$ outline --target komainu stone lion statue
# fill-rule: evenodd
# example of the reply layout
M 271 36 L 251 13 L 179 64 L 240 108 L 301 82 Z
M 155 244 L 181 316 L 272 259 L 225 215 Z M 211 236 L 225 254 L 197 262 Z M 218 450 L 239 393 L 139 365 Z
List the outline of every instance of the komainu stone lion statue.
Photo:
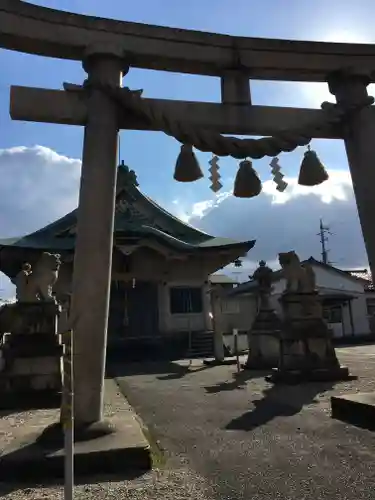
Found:
M 310 264 L 301 264 L 299 257 L 294 251 L 279 253 L 279 262 L 287 282 L 285 292 L 304 293 L 310 293 L 315 291 L 316 283 L 314 270 Z
M 16 294 L 18 302 L 52 301 L 55 300 L 52 294 L 53 287 L 57 281 L 59 270 L 61 263 L 61 256 L 58 254 L 53 254 L 48 252 L 44 252 L 33 269 L 31 268 L 30 264 L 24 264 L 22 269 L 15 278 L 14 282 L 17 288 Z

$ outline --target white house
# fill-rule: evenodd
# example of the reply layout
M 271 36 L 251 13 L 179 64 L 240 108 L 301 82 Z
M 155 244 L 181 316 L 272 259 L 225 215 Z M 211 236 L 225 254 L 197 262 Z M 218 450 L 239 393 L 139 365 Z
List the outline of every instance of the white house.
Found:
M 317 288 L 323 299 L 324 315 L 335 338 L 363 337 L 371 334 L 370 320 L 375 310 L 375 293 L 369 290 L 369 280 L 356 275 L 355 271 L 344 271 L 318 261 L 311 256 L 307 261 L 315 271 Z M 220 325 L 226 344 L 231 346 L 232 342 L 230 334 L 233 328 L 237 328 L 242 334 L 240 342 L 240 347 L 244 348 L 246 344 L 246 333 L 250 331 L 257 311 L 257 284 L 254 280 L 241 284 L 229 291 L 221 300 L 221 309 L 216 306 L 216 324 Z M 280 270 L 274 273 L 275 280 L 271 297 L 271 302 L 277 311 L 281 313 L 281 308 L 278 300 L 285 289 L 286 282 Z
M 369 320 L 371 332 L 375 335 L 375 289 L 371 274 L 369 272 L 367 269 L 351 271 L 348 272 L 363 282 L 364 288 L 367 307 L 367 312 Z

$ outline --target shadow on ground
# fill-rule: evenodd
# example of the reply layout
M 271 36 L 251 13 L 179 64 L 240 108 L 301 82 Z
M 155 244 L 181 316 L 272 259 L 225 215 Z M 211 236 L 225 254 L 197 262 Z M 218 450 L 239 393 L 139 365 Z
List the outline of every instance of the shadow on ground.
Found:
M 191 373 L 196 373 L 209 369 L 213 367 L 213 365 L 207 365 L 203 364 L 200 366 L 195 365 L 193 366 L 188 365 L 182 366 L 183 365 L 178 365 L 180 369 L 178 369 L 173 373 L 168 374 L 157 377 L 159 380 L 173 380 L 182 378 L 188 374 Z
M 321 395 L 334 387 L 335 382 L 323 382 L 319 383 L 305 383 L 298 385 L 291 386 L 279 385 L 274 385 L 264 390 L 262 399 L 252 401 L 253 409 L 236 418 L 229 422 L 225 428 L 228 430 L 235 430 L 250 431 L 267 423 L 278 417 L 289 417 L 298 414 L 304 406 L 319 403 L 317 396 Z
M 0 419 L 8 417 L 14 414 L 18 414 L 19 412 L 20 411 L 25 410 L 23 411 L 28 411 L 31 409 L 29 408 L 24 408 L 20 410 L 20 409 L 21 408 L 13 408 L 5 409 L 1 408 L 0 411 Z
M 233 380 L 222 382 L 212 386 L 206 386 L 205 389 L 208 394 L 214 394 L 225 391 L 230 391 L 238 389 L 242 390 L 246 389 L 246 385 L 248 381 L 252 379 L 264 377 L 270 373 L 270 371 L 260 371 L 246 370 L 242 370 L 238 373 L 233 373 Z
M 107 365 L 107 375 L 110 377 L 117 378 L 126 376 L 143 375 L 157 375 L 158 380 L 173 380 L 182 378 L 189 373 L 193 373 L 211 368 L 211 366 L 202 364 L 203 365 L 196 365 L 190 366 L 187 359 L 184 365 L 179 363 L 170 361 L 163 361 L 139 363 L 115 363 Z
M 61 449 L 61 445 L 56 445 L 52 442 L 43 445 L 40 438 L 36 438 L 32 443 L 16 449 L 2 456 L 0 460 L 0 497 L 24 489 L 58 486 L 64 484 L 64 472 L 63 457 L 55 457 L 54 453 Z M 106 459 L 100 458 L 95 461 L 100 460 L 100 466 L 94 464 L 94 460 L 78 463 L 80 470 L 76 470 L 74 479 L 76 486 L 94 482 L 104 482 L 130 480 L 138 478 L 149 472 L 149 468 L 129 467 L 128 463 L 121 471 L 121 465 L 113 463 L 116 458 L 111 459 L 108 453 Z M 31 460 L 32 456 L 36 460 Z
M 371 335 L 364 335 L 362 336 L 358 335 L 351 337 L 333 338 L 332 342 L 335 348 L 354 347 L 369 345 L 375 345 L 375 338 L 373 334 Z
M 14 392 L 2 395 L 0 402 L 0 418 L 2 418 L 18 412 L 35 410 L 56 409 L 60 407 L 61 401 L 61 393 L 51 392 L 48 391 L 47 394 L 43 394 L 43 392 L 39 395 L 14 391 Z

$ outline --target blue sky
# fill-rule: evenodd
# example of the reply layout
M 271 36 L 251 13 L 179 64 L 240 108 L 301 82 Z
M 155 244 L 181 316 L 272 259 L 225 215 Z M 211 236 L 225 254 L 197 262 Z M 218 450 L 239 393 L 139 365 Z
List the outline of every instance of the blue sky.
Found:
M 86 77 L 79 63 L 50 59 L 2 50 L 0 54 L 0 166 L 3 186 L 0 195 L 0 237 L 18 234 L 20 230 L 32 230 L 49 222 L 49 218 L 64 215 L 64 211 L 76 203 L 78 185 L 77 162 L 72 161 L 81 158 L 83 131 L 80 127 L 16 122 L 9 119 L 9 88 L 11 84 L 60 89 L 64 81 L 80 83 Z M 173 0 L 150 0 L 142 2 L 111 0 L 39 0 L 31 3 L 73 12 L 130 21 L 244 36 L 348 42 L 375 42 L 373 23 L 375 16 L 375 2 L 370 0 L 314 0 L 265 0 L 258 2 L 247 0 L 190 0 L 184 3 Z M 221 201 L 208 189 L 209 183 L 207 177 L 192 185 L 181 185 L 172 180 L 173 170 L 179 147 L 177 141 L 160 133 L 130 132 L 121 132 L 121 158 L 137 172 L 142 190 L 167 208 L 199 225 L 202 217 L 209 210 L 217 208 Z M 153 97 L 218 102 L 220 98 L 220 81 L 214 78 L 131 69 L 123 84 L 132 88 L 144 88 L 144 96 Z M 323 100 L 332 99 L 324 84 L 309 84 L 266 82 L 251 82 L 253 104 L 260 104 L 309 107 L 318 107 Z M 335 183 L 314 194 L 321 203 L 314 217 L 318 220 L 324 213 L 324 207 L 337 200 L 338 189 L 350 204 L 354 204 L 348 183 L 346 155 L 341 141 L 314 141 L 312 144 L 330 171 L 337 171 Z M 300 148 L 295 152 L 280 157 L 280 162 L 286 175 L 291 178 L 296 177 L 303 152 Z M 232 159 L 223 159 L 220 163 L 224 184 L 223 193 L 230 191 L 236 170 L 236 162 Z M 23 226 L 14 215 L 26 195 L 25 184 L 33 193 L 33 210 L 29 202 L 29 215 Z M 245 211 L 256 211 L 257 217 L 261 221 L 260 200 L 249 200 L 236 207 L 238 218 Z M 348 265 L 363 263 L 363 243 L 358 241 L 358 258 L 337 256 Z M 270 181 L 268 160 L 253 163 L 264 181 Z M 47 195 L 57 181 L 66 186 L 54 201 Z M 302 197 L 296 185 L 284 204 Z M 199 154 L 202 167 L 206 169 L 210 155 Z M 50 210 L 40 210 L 39 198 L 50 204 Z M 275 205 L 275 193 L 268 193 L 268 206 Z M 356 238 L 359 234 L 358 221 L 354 220 Z M 4 181 L 6 175 L 13 178 L 12 183 Z M 346 229 L 338 220 L 339 232 Z M 9 186 L 17 190 L 10 196 Z M 278 249 L 275 243 L 272 252 L 276 255 Z M 244 236 L 251 236 L 251 227 Z M 38 181 L 43 172 L 44 182 Z M 313 226 L 311 230 L 314 235 L 317 231 Z M 333 198 L 327 203 L 331 191 Z M 226 228 L 222 227 L 221 232 L 226 233 Z M 34 149 L 38 145 L 45 149 Z

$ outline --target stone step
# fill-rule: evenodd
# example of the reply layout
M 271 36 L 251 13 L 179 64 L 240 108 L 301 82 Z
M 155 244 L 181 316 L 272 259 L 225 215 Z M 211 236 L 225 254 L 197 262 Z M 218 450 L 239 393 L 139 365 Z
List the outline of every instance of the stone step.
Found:
M 110 408 L 119 408 L 117 415 L 106 414 L 107 429 L 113 431 L 92 439 L 79 439 L 79 433 L 75 432 L 74 459 L 74 472 L 77 477 L 86 477 L 86 481 L 112 476 L 128 474 L 140 476 L 152 468 L 152 453 L 158 453 L 160 459 L 162 454 L 156 444 L 152 444 L 152 449 L 145 436 L 150 434 L 121 393 L 127 393 L 127 386 L 121 377 L 118 384 L 113 380 L 105 380 L 105 404 Z M 35 414 L 29 411 L 25 418 L 25 424 L 15 427 L 10 424 L 12 420 L 8 418 L 9 426 L 6 431 L 12 434 L 12 440 L 3 444 L 0 459 L 0 480 L 7 481 L 10 477 L 15 481 L 28 483 L 37 481 L 41 483 L 57 478 L 61 481 L 64 477 L 64 469 L 65 451 L 63 439 L 63 433 L 56 424 L 59 420 L 59 413 L 58 409 L 40 420 L 35 420 Z
M 331 411 L 332 418 L 360 427 L 375 431 L 375 392 L 369 393 L 361 393 L 336 396 L 331 397 Z
M 214 352 L 214 340 L 212 331 L 204 331 L 202 332 L 196 332 L 192 333 L 191 339 L 191 343 L 190 347 L 187 352 L 187 357 L 209 357 L 213 356 Z
M 4 355 L 11 359 L 18 358 L 26 358 L 49 357 L 54 356 L 52 357 L 58 358 L 62 356 L 63 352 L 63 346 L 60 344 L 51 344 L 33 345 L 27 344 L 25 345 L 5 345 L 3 348 Z
M 343 366 L 331 366 L 333 367 L 310 369 L 303 370 L 301 369 L 289 369 L 291 370 L 276 368 L 272 369 L 271 375 L 267 376 L 266 380 L 272 383 L 297 384 L 307 382 L 339 381 L 355 379 L 357 377 L 350 376 L 348 368 Z

